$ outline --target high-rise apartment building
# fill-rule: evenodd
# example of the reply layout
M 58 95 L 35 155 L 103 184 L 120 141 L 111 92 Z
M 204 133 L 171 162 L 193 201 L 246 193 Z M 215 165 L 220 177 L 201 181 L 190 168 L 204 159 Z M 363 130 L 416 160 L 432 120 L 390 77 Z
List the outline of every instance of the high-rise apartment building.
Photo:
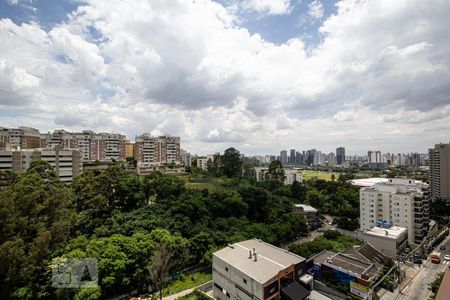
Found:
M 336 149 L 336 161 L 338 165 L 340 165 L 344 163 L 345 161 L 345 149 L 344 147 L 340 147 Z
M 430 189 L 430 194 L 432 201 L 440 198 L 450 202 L 450 144 L 436 144 L 434 149 L 429 149 L 429 161 L 430 169 L 429 173 Z
M 192 164 L 192 157 L 190 153 L 185 150 L 181 149 L 181 163 L 185 165 L 183 166 L 190 167 Z
M 286 164 L 288 163 L 287 150 L 282 150 L 280 153 L 280 161 L 282 164 Z
M 40 134 L 38 130 L 33 128 L 27 127 L 21 127 L 15 128 L 0 128 L 0 149 L 5 149 L 9 148 L 16 149 L 31 149 L 40 147 Z
M 376 183 L 373 187 L 362 188 L 360 191 L 360 224 L 362 230 L 368 230 L 378 225 L 378 221 L 385 221 L 390 225 L 405 227 L 408 229 L 408 242 L 411 244 L 419 244 L 425 237 L 428 229 L 429 215 L 428 185 L 411 179 L 390 178 L 387 182 Z
M 330 166 L 335 166 L 337 162 L 337 159 L 334 153 L 332 152 L 330 152 L 330 153 L 326 155 L 326 158 L 325 165 Z
M 295 149 L 291 149 L 290 152 L 289 162 L 292 164 L 295 164 L 296 162 L 296 153 Z
M 147 133 L 136 137 L 134 149 L 134 155 L 135 159 L 139 162 L 152 163 L 181 163 L 180 137 L 171 136 L 167 135 L 164 136 L 154 137 Z
M 134 155 L 134 144 L 129 141 L 131 140 L 126 140 L 125 143 L 125 156 L 126 158 L 131 157 L 135 156 Z
M 62 146 L 65 148 L 81 150 L 83 160 L 88 161 L 123 161 L 126 157 L 125 149 L 126 143 L 125 136 L 117 133 L 97 133 L 87 130 L 75 133 L 62 130 L 55 130 L 54 132 L 41 135 L 41 147 L 52 148 L 56 146 Z

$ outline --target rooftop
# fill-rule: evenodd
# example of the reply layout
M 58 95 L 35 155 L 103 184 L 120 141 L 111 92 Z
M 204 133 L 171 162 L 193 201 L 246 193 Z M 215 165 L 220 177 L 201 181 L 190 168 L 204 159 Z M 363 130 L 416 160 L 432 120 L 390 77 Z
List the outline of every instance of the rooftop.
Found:
M 302 257 L 257 239 L 252 239 L 232 244 L 214 253 L 213 256 L 216 257 L 232 266 L 251 277 L 255 280 L 261 283 L 265 283 L 276 275 L 281 271 L 292 265 L 305 261 L 306 260 Z M 254 248 L 257 254 L 257 261 L 254 261 L 254 257 L 249 258 L 249 251 L 254 249 Z
M 367 178 L 363 179 L 357 179 L 351 180 L 351 184 L 355 186 L 362 187 L 371 187 L 375 185 L 377 183 L 386 182 L 389 180 L 386 178 Z
M 387 238 L 396 239 L 407 232 L 407 228 L 403 227 L 396 226 L 392 226 L 389 228 L 373 227 L 372 229 L 365 231 L 365 233 L 370 235 L 386 237 Z
M 365 244 L 357 248 L 349 248 L 340 253 L 336 253 L 329 251 L 324 251 L 315 256 L 313 259 L 315 263 L 324 264 L 334 268 L 352 273 L 358 277 L 362 277 L 363 274 L 366 278 L 370 278 L 376 274 L 384 260 L 384 255 L 374 248 L 369 244 Z
M 306 212 L 317 212 L 317 209 L 316 209 L 311 206 L 303 204 L 295 204 L 295 207 L 298 208 L 303 208 L 303 211 Z

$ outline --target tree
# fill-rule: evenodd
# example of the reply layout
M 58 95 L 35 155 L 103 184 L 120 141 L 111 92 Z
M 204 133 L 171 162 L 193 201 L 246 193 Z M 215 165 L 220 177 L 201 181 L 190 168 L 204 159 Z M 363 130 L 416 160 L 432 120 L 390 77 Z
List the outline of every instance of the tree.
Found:
M 150 282 L 156 291 L 159 291 L 159 296 L 160 300 L 162 300 L 163 290 L 166 285 L 168 281 L 171 269 L 173 264 L 172 259 L 172 254 L 169 248 L 165 244 L 160 244 L 152 256 L 148 268 L 149 272 Z
M 281 182 L 284 182 L 286 177 L 285 178 L 285 174 L 282 163 L 278 160 L 277 160 L 270 162 L 268 173 L 269 178 L 277 180 Z
M 306 186 L 304 184 L 297 181 L 294 181 L 291 186 L 290 188 L 292 197 L 302 202 L 305 202 L 306 198 L 306 194 L 307 190 Z
M 234 148 L 229 148 L 224 151 L 224 153 L 221 158 L 222 167 L 222 171 L 224 175 L 230 178 L 233 177 L 240 177 L 242 174 L 242 163 L 240 155 L 240 152 Z

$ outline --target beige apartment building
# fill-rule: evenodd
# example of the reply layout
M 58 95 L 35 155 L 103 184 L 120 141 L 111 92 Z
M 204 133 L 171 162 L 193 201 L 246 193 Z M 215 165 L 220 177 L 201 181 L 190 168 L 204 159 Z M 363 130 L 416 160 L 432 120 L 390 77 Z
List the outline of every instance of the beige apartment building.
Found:
M 78 149 L 81 153 L 84 161 L 124 161 L 126 157 L 125 148 L 126 144 L 126 140 L 125 136 L 117 133 L 96 133 L 89 130 L 74 133 L 63 130 L 56 130 L 52 133 L 42 134 L 40 144 L 42 148 L 51 148 L 57 146 L 62 146 L 65 148 L 74 149 Z
M 0 170 L 9 170 L 20 174 L 25 172 L 29 168 L 32 161 L 39 160 L 47 161 L 54 169 L 56 174 L 62 182 L 72 182 L 73 179 L 82 172 L 82 162 L 81 151 L 74 149 L 61 149 L 59 146 L 52 149 L 33 149 L 11 150 L 0 150 Z
M 419 244 L 426 236 L 428 230 L 429 218 L 429 210 L 428 185 L 411 179 L 392 178 L 385 182 L 377 183 L 371 187 L 362 188 L 360 191 L 360 222 L 361 230 L 365 231 L 369 230 L 377 225 L 377 221 L 385 221 L 390 225 L 405 227 L 408 229 L 408 242 L 411 244 Z
M 148 132 L 144 134 L 136 137 L 134 147 L 134 157 L 138 162 L 149 163 L 181 163 L 180 141 L 180 137 L 170 136 L 168 135 L 156 137 L 151 136 Z
M 15 128 L 6 128 L 0 127 L 0 150 L 17 149 L 31 149 L 40 147 L 40 134 L 38 130 L 33 128 L 27 127 L 21 127 Z
M 432 200 L 440 198 L 450 202 L 450 144 L 436 144 L 434 149 L 429 149 L 429 160 L 430 170 L 429 174 L 430 188 L 430 195 Z
M 129 141 L 131 140 L 126 140 L 125 145 L 125 156 L 126 158 L 131 157 L 135 156 L 134 155 L 134 144 Z

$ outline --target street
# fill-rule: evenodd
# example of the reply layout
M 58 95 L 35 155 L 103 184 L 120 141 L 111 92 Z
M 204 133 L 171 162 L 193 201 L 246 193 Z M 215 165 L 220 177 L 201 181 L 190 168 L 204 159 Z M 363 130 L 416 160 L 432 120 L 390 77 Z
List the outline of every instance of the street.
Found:
M 435 280 L 437 274 L 444 271 L 449 265 L 449 261 L 444 260 L 443 258 L 445 254 L 450 254 L 450 241 L 448 236 L 441 244 L 437 246 L 435 251 L 441 254 L 441 264 L 436 264 L 430 262 L 429 258 L 421 270 L 417 274 L 415 278 L 402 290 L 396 300 L 415 300 L 428 299 L 432 292 L 429 289 L 429 284 Z M 440 250 L 440 247 L 445 245 L 445 250 Z
M 428 260 L 424 267 L 423 267 L 409 285 L 405 287 L 396 300 L 419 300 L 428 299 L 431 293 L 429 289 L 429 284 L 435 280 L 436 275 L 440 272 L 444 271 L 448 264 L 448 261 L 443 261 L 439 264 L 435 264 Z

